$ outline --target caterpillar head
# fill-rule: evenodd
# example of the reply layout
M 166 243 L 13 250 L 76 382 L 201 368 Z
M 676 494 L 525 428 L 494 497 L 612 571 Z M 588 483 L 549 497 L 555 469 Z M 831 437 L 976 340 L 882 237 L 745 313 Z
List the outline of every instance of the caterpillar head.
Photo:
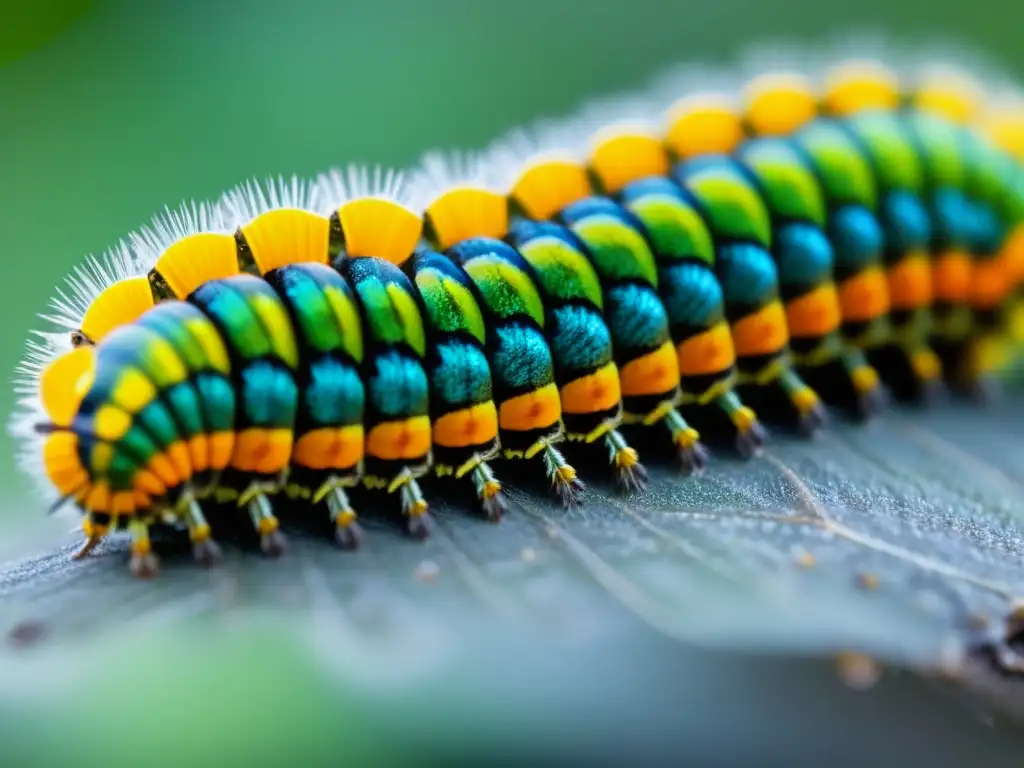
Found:
M 402 173 L 378 167 L 372 169 L 353 165 L 343 169 L 334 169 L 318 177 L 315 185 L 321 208 L 329 217 L 329 250 L 332 258 L 341 255 L 352 257 L 378 257 L 400 266 L 410 257 L 422 235 L 423 223 L 415 197 L 410 191 Z

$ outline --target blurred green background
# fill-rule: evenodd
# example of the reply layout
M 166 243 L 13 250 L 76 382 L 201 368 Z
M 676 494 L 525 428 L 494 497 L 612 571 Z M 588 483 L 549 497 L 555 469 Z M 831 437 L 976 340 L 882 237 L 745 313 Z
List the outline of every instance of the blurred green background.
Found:
M 1015 73 L 1024 67 L 1020 38 L 1024 7 L 999 0 L 870 0 L 844 5 L 823 2 L 732 0 L 673 2 L 666 0 L 518 0 L 514 2 L 377 0 L 195 0 L 132 2 L 73 0 L 13 0 L 0 13 L 0 176 L 2 180 L 0 280 L 0 370 L 9 373 L 17 362 L 26 332 L 66 273 L 85 253 L 100 253 L 163 207 L 191 197 L 207 198 L 248 177 L 282 173 L 310 174 L 346 160 L 406 166 L 430 146 L 475 147 L 513 125 L 547 113 L 560 113 L 587 96 L 630 87 L 677 60 L 723 60 L 756 41 L 773 38 L 819 39 L 841 32 L 869 29 L 907 40 L 946 38 L 975 47 Z M 0 487 L 27 499 L 25 485 L 16 480 L 7 437 L 0 444 Z M 9 413 L 13 399 L 7 387 L 0 391 L 0 412 Z M 16 508 L 37 514 L 31 503 Z

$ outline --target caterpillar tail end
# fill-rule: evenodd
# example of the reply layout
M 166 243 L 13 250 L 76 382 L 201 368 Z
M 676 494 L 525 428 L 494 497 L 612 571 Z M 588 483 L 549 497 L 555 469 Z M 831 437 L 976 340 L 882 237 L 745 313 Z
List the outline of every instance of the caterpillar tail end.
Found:
M 335 487 L 325 496 L 333 525 L 335 543 L 342 549 L 349 550 L 358 549 L 362 542 L 363 531 L 357 520 L 357 515 L 343 489 L 339 487 Z
M 129 531 L 132 539 L 130 567 L 133 576 L 140 579 L 149 579 L 158 575 L 160 568 L 159 560 L 153 551 L 149 533 L 149 523 L 136 519 L 129 524 Z
M 706 467 L 709 457 L 709 453 L 705 446 L 700 442 L 700 436 L 697 430 L 689 426 L 677 410 L 673 409 L 665 417 L 663 421 L 671 433 L 673 443 L 676 447 L 681 472 L 687 476 L 700 474 Z
M 284 554 L 287 548 L 287 541 L 280 529 L 279 521 L 274 514 L 269 501 L 264 494 L 260 493 L 248 501 L 249 512 L 255 529 L 260 538 L 261 549 L 265 555 L 276 558 Z
M 563 455 L 553 445 L 545 444 L 543 454 L 546 471 L 554 490 L 566 509 L 582 505 L 581 495 L 585 489 L 585 485 L 577 476 L 576 470 L 566 462 Z
M 502 486 L 487 463 L 481 461 L 473 470 L 472 476 L 481 508 L 486 518 L 492 522 L 498 522 L 504 514 L 505 508 L 505 499 L 502 493 Z
M 428 511 L 428 505 L 417 482 L 407 470 L 401 484 L 402 511 L 406 517 L 406 530 L 411 537 L 422 540 L 429 537 L 432 521 Z
M 610 462 L 612 466 L 617 486 L 624 492 L 640 491 L 645 487 L 648 477 L 647 471 L 640 462 L 637 451 L 629 445 L 618 431 L 613 429 L 606 434 L 604 439 L 610 455 Z

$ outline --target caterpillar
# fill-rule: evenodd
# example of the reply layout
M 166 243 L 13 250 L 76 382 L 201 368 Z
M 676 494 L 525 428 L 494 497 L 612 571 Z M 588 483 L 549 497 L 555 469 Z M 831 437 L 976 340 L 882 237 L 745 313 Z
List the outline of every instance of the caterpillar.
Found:
M 168 209 L 101 259 L 89 258 L 52 303 L 54 330 L 35 335 L 19 370 L 20 405 L 11 423 L 23 468 L 84 513 L 84 557 L 112 530 L 129 530 L 132 572 L 149 577 L 159 569 L 150 538 L 153 526 L 187 529 L 197 561 L 212 564 L 219 556 L 207 514 L 232 525 L 247 517 L 265 553 L 279 556 L 285 547 L 277 510 L 285 502 L 327 518 L 340 547 L 357 547 L 363 535 L 349 494 L 358 486 L 391 500 L 414 538 L 430 534 L 429 502 L 420 484 L 428 474 L 470 488 L 484 517 L 497 522 L 507 505 L 496 466 L 513 460 L 535 468 L 567 507 L 584 502 L 585 485 L 563 453 L 567 444 L 581 457 L 603 452 L 608 474 L 625 492 L 643 489 L 647 474 L 629 434 L 675 448 L 681 476 L 698 472 L 710 461 L 701 434 L 727 440 L 742 458 L 755 454 L 768 436 L 761 419 L 811 435 L 826 423 L 826 404 L 866 419 L 881 410 L 889 392 L 902 400 L 929 401 L 942 381 L 976 395 L 989 393 L 1010 352 L 1024 278 L 1024 108 L 987 107 L 974 87 L 943 72 L 907 80 L 874 61 L 847 61 L 816 78 L 796 68 L 760 73 L 734 93 L 669 85 L 644 96 L 602 102 L 571 118 L 508 134 L 476 154 L 429 153 L 409 173 L 352 167 L 306 181 L 281 179 L 240 185 L 217 201 Z

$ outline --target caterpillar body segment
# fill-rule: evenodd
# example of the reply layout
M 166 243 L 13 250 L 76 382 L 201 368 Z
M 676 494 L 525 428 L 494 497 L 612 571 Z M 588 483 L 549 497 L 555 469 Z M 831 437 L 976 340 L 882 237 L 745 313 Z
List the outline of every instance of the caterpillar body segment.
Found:
M 406 265 L 406 271 L 417 288 L 423 307 L 423 316 L 428 329 L 428 371 L 431 387 L 432 438 L 435 474 L 460 479 L 468 475 L 472 478 L 480 504 L 488 519 L 498 520 L 506 507 L 499 483 L 488 463 L 501 455 L 498 419 L 491 368 L 487 356 L 487 324 L 473 291 L 472 283 L 462 269 L 442 254 L 421 248 Z
M 823 422 L 823 412 L 818 396 L 792 368 L 785 310 L 779 290 L 778 269 L 771 255 L 772 233 L 770 216 L 757 191 L 728 156 L 708 155 L 680 162 L 673 171 L 674 179 L 691 194 L 703 213 L 716 243 L 716 272 L 722 287 L 726 316 L 731 326 L 740 380 L 752 393 L 787 404 L 802 430 L 813 433 Z
M 514 249 L 503 241 L 488 237 L 470 237 L 449 246 L 446 256 L 462 268 L 472 283 L 487 321 L 487 356 L 491 364 L 503 457 L 508 459 L 541 460 L 553 488 L 565 506 L 579 505 L 584 485 L 556 446 L 565 439 L 561 396 L 555 376 L 554 358 L 545 333 L 546 316 L 543 303 L 528 266 Z
M 538 270 L 552 270 L 546 260 L 549 250 L 561 252 L 563 261 L 589 265 L 595 280 L 586 281 L 593 296 L 585 298 L 603 312 L 619 374 L 625 423 L 648 425 L 664 424 L 686 473 L 702 470 L 708 456 L 696 432 L 677 411 L 683 397 L 680 387 L 680 371 L 669 330 L 668 317 L 658 293 L 658 273 L 655 258 L 638 221 L 610 197 L 599 195 L 589 179 L 592 168 L 572 144 L 572 135 L 581 133 L 578 128 L 568 126 L 535 137 L 513 136 L 491 149 L 491 160 L 500 167 L 511 206 L 520 212 L 509 239 Z M 650 166 L 660 167 L 661 150 L 656 145 L 654 156 L 622 168 L 620 161 L 642 145 L 642 141 L 625 148 L 610 145 L 598 154 L 604 166 L 617 171 L 616 179 L 624 181 L 627 174 L 641 173 Z
M 622 388 L 613 350 L 613 336 L 605 319 L 606 315 L 600 282 L 579 241 L 563 228 L 552 223 L 521 220 L 513 224 L 507 239 L 531 268 L 547 309 L 545 325 L 559 387 L 566 435 L 569 440 L 591 444 L 600 441 L 606 446 L 617 482 L 626 490 L 641 488 L 647 476 L 635 449 L 629 446 L 617 430 L 623 419 Z

